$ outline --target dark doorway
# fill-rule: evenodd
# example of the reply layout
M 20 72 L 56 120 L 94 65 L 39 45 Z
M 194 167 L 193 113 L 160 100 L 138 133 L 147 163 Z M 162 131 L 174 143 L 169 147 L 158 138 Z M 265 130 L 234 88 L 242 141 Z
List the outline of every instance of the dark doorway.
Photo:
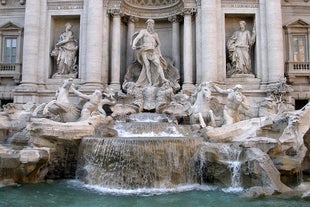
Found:
M 304 107 L 309 101 L 308 99 L 301 99 L 299 100 L 295 100 L 295 110 L 298 110 Z

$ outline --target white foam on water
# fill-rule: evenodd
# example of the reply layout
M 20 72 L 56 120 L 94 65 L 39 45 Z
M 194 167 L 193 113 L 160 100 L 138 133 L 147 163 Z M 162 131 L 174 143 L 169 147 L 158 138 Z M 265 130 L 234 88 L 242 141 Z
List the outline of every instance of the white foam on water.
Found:
M 120 125 L 115 128 L 117 130 L 120 137 L 184 137 L 184 135 L 179 132 L 173 125 L 173 127 L 169 127 L 163 131 L 158 133 L 151 131 L 149 132 L 135 133 L 127 131 L 124 127 L 123 129 Z
M 228 193 L 239 193 L 244 191 L 244 188 L 240 187 L 230 187 L 222 189 L 223 192 Z
M 115 188 L 108 186 L 104 186 L 85 184 L 84 182 L 77 180 L 69 180 L 68 183 L 73 186 L 79 188 L 84 188 L 95 191 L 102 194 L 118 195 L 122 196 L 127 195 L 151 196 L 155 195 L 159 195 L 173 193 L 177 193 L 191 191 L 195 190 L 206 191 L 210 191 L 215 190 L 218 188 L 214 186 L 212 186 L 195 184 L 183 185 L 179 185 L 173 188 L 145 188 L 129 189 Z

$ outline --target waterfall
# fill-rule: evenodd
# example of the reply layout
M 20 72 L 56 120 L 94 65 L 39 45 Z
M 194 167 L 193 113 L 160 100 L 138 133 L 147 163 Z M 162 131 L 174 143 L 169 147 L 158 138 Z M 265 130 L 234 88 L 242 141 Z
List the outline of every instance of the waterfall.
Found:
M 127 189 L 148 187 L 165 188 L 181 184 L 188 184 L 197 183 L 197 177 L 193 166 L 195 162 L 193 157 L 198 145 L 202 143 L 202 139 L 198 138 L 160 137 L 130 138 L 128 137 L 122 138 L 83 138 L 80 148 L 78 161 L 77 178 L 83 180 L 87 184 Z
M 240 160 L 241 148 L 231 145 L 223 145 L 221 149 L 221 152 L 226 160 L 225 162 L 228 164 L 228 167 L 231 173 L 231 186 L 227 189 L 224 191 L 242 191 L 243 189 L 241 186 L 241 162 Z

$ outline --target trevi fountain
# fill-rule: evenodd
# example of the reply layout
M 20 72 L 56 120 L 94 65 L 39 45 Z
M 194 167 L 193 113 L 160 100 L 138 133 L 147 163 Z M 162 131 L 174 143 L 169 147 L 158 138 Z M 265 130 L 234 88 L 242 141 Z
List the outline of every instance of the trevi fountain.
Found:
M 59 80 L 51 96 L 38 103 L 30 101 L 23 104 L 11 103 L 4 105 L 0 115 L 0 206 L 202 206 L 309 206 L 310 190 L 310 102 L 296 111 L 291 101 L 292 88 L 286 78 L 281 77 L 263 87 L 261 96 L 252 95 L 259 89 L 253 88 L 257 80 L 252 69 L 253 54 L 249 53 L 258 40 L 257 27 L 251 16 L 246 16 L 246 21 L 236 18 L 237 29 L 227 36 L 227 76 L 231 81 L 228 85 L 217 81 L 201 81 L 191 85 L 185 70 L 180 74 L 180 62 L 177 64 L 163 52 L 162 48 L 166 49 L 164 37 L 157 33 L 157 18 L 149 14 L 149 18 L 144 18 L 142 27 L 133 32 L 127 49 L 133 56 L 133 60 L 128 64 L 119 88 L 112 84 L 103 87 L 83 89 L 83 84 L 76 80 L 79 72 L 77 57 L 80 50 L 78 41 L 71 30 L 74 26 L 74 21 L 61 25 L 64 29 L 49 52 L 54 71 L 50 74 L 51 79 Z M 185 57 L 181 64 L 188 64 Z M 178 1 L 153 1 L 158 2 L 180 2 Z M 137 1 L 123 1 L 129 4 Z

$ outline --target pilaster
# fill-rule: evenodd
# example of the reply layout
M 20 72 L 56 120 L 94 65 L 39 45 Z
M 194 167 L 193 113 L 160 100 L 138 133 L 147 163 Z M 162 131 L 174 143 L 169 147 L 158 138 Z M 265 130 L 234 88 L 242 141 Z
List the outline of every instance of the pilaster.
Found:
M 202 69 L 201 74 L 196 74 L 201 76 L 201 82 L 210 81 L 216 81 L 217 77 L 218 61 L 218 56 L 217 52 L 218 48 L 218 38 L 217 27 L 218 23 L 217 18 L 217 0 L 202 0 L 201 3 L 201 39 L 199 40 L 201 43 L 201 65 Z
M 267 32 L 268 46 L 267 44 L 268 52 L 268 72 L 269 76 L 268 81 L 271 82 L 275 82 L 284 77 L 284 73 L 283 42 L 282 21 L 281 4 L 281 0 L 265 0 L 266 6 L 266 18 Z
M 88 1 L 88 5 L 87 10 L 88 8 L 87 27 L 87 41 L 86 64 L 86 85 L 90 85 L 99 86 L 102 84 L 101 78 L 102 62 L 102 56 L 103 48 L 100 46 L 103 45 L 103 36 L 102 38 L 103 30 L 103 25 L 99 22 L 103 22 L 103 0 L 92 0 Z
M 120 38 L 121 26 L 121 12 L 118 8 L 113 10 L 109 10 L 109 12 L 112 16 L 112 31 L 111 60 L 111 82 L 110 84 L 111 88 L 115 89 L 116 90 L 120 90 L 120 79 L 121 53 L 121 42 Z
M 177 15 L 168 18 L 168 19 L 171 23 L 172 21 L 172 57 L 176 68 L 180 69 L 180 23 L 180 19 Z
M 191 9 L 185 9 L 183 13 L 184 17 L 184 24 L 183 45 L 183 75 L 184 77 L 183 90 L 190 90 L 194 87 L 193 84 L 193 50 L 192 29 L 192 15 L 194 11 Z
M 127 37 L 127 49 L 126 54 L 127 58 L 126 67 L 127 69 L 134 61 L 134 51 L 131 46 L 132 38 L 133 34 L 134 36 L 135 28 L 135 23 L 139 21 L 139 18 L 131 16 L 127 19 L 128 26 Z

